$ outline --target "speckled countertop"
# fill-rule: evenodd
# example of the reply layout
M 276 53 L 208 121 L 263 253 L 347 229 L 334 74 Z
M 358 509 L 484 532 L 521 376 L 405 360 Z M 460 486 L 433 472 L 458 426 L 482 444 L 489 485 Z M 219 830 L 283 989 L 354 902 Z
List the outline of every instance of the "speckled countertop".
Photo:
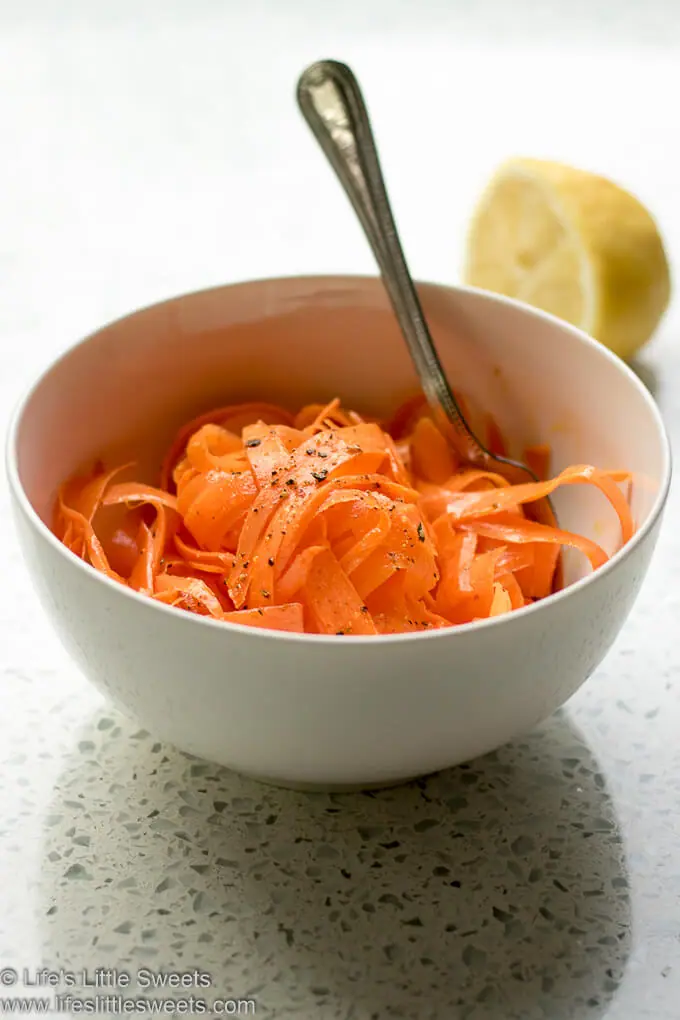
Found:
M 108 709 L 69 662 L 44 621 L 15 550 L 4 548 L 0 604 L 0 977 L 3 993 L 30 996 L 23 971 L 195 971 L 210 974 L 205 999 L 253 999 L 257 1015 L 286 1020 L 540 1020 L 678 1020 L 680 1009 L 680 651 L 677 644 L 680 492 L 675 485 L 653 569 L 626 629 L 596 675 L 563 711 L 529 736 L 477 762 L 404 788 L 367 795 L 308 795 L 265 788 L 177 752 Z M 72 338 L 134 306 L 205 284 L 283 272 L 371 270 L 371 261 L 347 207 L 295 113 L 290 91 L 303 64 L 328 53 L 353 61 L 369 93 L 395 202 L 413 265 L 422 278 L 453 279 L 466 212 L 487 172 L 510 151 L 544 154 L 591 166 L 626 182 L 657 211 L 675 266 L 680 254 L 679 146 L 667 123 L 665 98 L 679 89 L 680 15 L 672 1 L 571 3 L 568 22 L 556 2 L 542 4 L 485 2 L 476 5 L 347 0 L 338 14 L 304 2 L 254 0 L 239 12 L 211 2 L 34 3 L 0 5 L 0 119 L 4 141 L 0 172 L 0 400 L 3 416 L 33 372 Z M 658 398 L 675 443 L 680 439 L 680 322 L 676 305 L 637 367 Z M 8 513 L 3 482 L 0 510 L 4 529 Z

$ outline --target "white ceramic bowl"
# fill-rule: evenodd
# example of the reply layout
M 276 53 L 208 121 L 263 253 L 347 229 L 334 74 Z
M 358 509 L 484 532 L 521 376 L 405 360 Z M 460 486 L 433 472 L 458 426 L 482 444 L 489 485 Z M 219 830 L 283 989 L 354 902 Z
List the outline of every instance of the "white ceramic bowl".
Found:
M 56 487 L 65 477 L 98 455 L 137 455 L 140 436 L 144 438 L 143 463 L 150 472 L 180 423 L 199 411 L 240 398 L 278 399 L 295 405 L 336 395 L 359 410 L 387 412 L 417 384 L 379 280 L 334 276 L 258 281 L 181 296 L 121 319 L 80 342 L 43 373 L 17 411 L 9 436 L 8 469 L 21 545 L 43 605 L 69 652 L 94 684 L 156 735 L 192 753 L 277 784 L 331 788 L 389 784 L 446 767 L 489 751 L 534 726 L 571 696 L 601 661 L 623 625 L 642 583 L 656 540 L 670 479 L 670 449 L 657 408 L 645 388 L 624 364 L 578 330 L 512 301 L 471 289 L 421 285 L 421 296 L 452 384 L 492 411 L 519 451 L 526 441 L 547 441 L 553 446 L 555 470 L 577 462 L 634 472 L 633 507 L 638 529 L 634 539 L 601 570 L 580 580 L 581 562 L 567 558 L 567 588 L 544 602 L 500 618 L 433 633 L 374 638 L 289 635 L 215 623 L 162 606 L 105 579 L 66 550 L 48 529 Z M 603 498 L 588 487 L 569 487 L 556 500 L 562 526 L 590 536 L 612 552 L 619 529 Z

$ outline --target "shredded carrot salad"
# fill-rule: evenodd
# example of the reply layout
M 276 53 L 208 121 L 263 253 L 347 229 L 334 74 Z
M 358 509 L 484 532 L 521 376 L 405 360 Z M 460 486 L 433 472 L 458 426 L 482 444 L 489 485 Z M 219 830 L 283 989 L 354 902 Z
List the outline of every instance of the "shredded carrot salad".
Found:
M 158 486 L 119 480 L 130 464 L 68 480 L 58 492 L 54 532 L 72 552 L 110 578 L 167 605 L 218 620 L 287 631 L 323 634 L 376 635 L 444 628 L 504 614 L 550 595 L 553 590 L 562 546 L 579 550 L 595 570 L 609 559 L 594 541 L 531 520 L 531 504 L 563 485 L 592 484 L 610 501 L 620 523 L 622 544 L 629 540 L 634 529 L 627 498 L 620 485 L 629 475 L 582 465 L 570 467 L 548 481 L 550 450 L 546 447 L 529 448 L 524 455 L 543 482 L 510 486 L 500 475 L 461 464 L 430 416 L 423 397 L 404 404 L 389 423 L 367 421 L 339 404 L 305 406 L 296 416 L 276 406 L 252 403 L 218 409 L 191 421 L 181 430 L 164 460 Z M 503 438 L 489 419 L 487 442 L 494 453 L 504 453 Z

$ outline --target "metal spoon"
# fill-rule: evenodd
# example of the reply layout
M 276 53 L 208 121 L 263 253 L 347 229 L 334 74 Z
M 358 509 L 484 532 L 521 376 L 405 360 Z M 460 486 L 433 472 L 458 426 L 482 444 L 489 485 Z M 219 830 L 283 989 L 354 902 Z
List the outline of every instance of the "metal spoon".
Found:
M 297 86 L 297 98 L 302 113 L 336 173 L 363 227 L 380 269 L 383 281 L 430 407 L 437 420 L 446 430 L 454 447 L 463 458 L 472 464 L 500 474 L 513 484 L 538 480 L 532 471 L 522 462 L 490 454 L 468 425 L 452 392 L 442 367 L 405 259 L 390 206 L 366 107 L 358 84 L 350 68 L 340 62 L 325 60 L 313 64 L 302 73 Z M 534 504 L 536 516 L 547 522 L 555 520 L 549 500 Z

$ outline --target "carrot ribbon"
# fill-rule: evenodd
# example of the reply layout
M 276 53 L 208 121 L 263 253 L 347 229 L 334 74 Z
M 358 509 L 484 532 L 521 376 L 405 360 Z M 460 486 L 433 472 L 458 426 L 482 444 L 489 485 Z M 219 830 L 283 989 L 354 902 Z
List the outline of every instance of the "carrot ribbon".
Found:
M 99 464 L 88 476 L 71 478 L 58 491 L 53 530 L 73 553 L 112 579 L 169 606 L 217 620 L 286 631 L 323 634 L 370 635 L 439 629 L 506 614 L 552 594 L 561 548 L 574 547 L 594 570 L 608 561 L 605 551 L 590 539 L 531 520 L 525 509 L 563 485 L 593 485 L 605 496 L 619 521 L 622 544 L 632 537 L 634 525 L 625 488 L 629 474 L 577 464 L 549 479 L 550 449 L 540 445 L 524 452 L 541 482 L 509 486 L 501 475 L 461 463 L 432 419 L 421 396 L 403 404 L 388 424 L 371 421 L 341 406 L 340 400 L 305 406 L 295 416 L 280 407 L 259 403 L 223 407 L 184 424 L 162 463 L 158 486 L 118 479 L 132 464 L 105 471 Z M 504 454 L 506 443 L 493 420 L 487 415 L 488 448 Z

